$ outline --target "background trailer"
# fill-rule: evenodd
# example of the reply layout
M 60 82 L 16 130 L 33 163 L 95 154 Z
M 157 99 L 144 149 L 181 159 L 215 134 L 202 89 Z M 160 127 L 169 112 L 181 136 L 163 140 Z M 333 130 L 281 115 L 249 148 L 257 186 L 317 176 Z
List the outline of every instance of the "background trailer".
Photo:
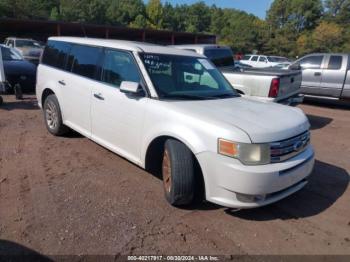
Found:
M 176 32 L 163 30 L 141 29 L 104 25 L 55 21 L 33 20 L 27 20 L 0 18 L 0 42 L 3 42 L 6 37 L 22 37 L 35 39 L 41 41 L 46 42 L 47 38 L 51 36 L 71 36 L 84 37 L 105 38 L 126 40 L 147 42 L 166 45 L 175 44 L 211 44 L 216 43 L 216 36 L 207 34 L 198 34 L 183 32 Z

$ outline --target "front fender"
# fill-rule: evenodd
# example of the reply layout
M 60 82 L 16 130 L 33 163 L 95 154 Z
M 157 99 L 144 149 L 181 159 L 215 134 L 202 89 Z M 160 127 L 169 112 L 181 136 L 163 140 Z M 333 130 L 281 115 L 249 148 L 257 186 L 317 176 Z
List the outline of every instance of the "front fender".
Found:
M 202 152 L 207 151 L 210 146 L 210 142 L 212 142 L 211 147 L 216 147 L 216 140 L 212 139 L 214 141 L 209 141 L 210 139 L 204 142 L 203 138 L 197 133 L 192 129 L 184 125 L 178 125 L 174 126 L 169 123 L 167 124 L 162 123 L 161 125 L 156 125 L 151 128 L 148 133 L 144 136 L 141 153 L 142 166 L 145 167 L 146 157 L 147 151 L 152 142 L 156 139 L 162 137 L 170 137 L 178 140 L 185 144 L 192 152 L 193 154 L 197 154 Z

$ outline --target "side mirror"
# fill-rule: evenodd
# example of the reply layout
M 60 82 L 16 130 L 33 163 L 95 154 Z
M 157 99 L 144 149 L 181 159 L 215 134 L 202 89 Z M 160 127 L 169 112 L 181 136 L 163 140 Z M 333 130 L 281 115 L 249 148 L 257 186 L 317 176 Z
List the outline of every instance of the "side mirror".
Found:
M 289 66 L 289 69 L 292 70 L 300 70 L 303 68 L 299 65 L 301 64 L 293 64 Z
M 120 87 L 120 91 L 127 94 L 139 94 L 143 92 L 143 90 L 140 84 L 141 83 L 136 82 L 126 81 L 122 81 Z

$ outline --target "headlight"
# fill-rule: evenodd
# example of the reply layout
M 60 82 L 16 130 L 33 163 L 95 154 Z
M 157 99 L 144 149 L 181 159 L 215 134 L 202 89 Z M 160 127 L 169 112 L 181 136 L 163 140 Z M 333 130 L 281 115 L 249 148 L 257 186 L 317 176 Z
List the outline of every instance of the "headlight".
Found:
M 238 143 L 223 139 L 218 139 L 218 153 L 227 156 L 235 158 L 241 161 L 245 165 L 261 165 L 270 163 L 270 144 L 256 144 Z

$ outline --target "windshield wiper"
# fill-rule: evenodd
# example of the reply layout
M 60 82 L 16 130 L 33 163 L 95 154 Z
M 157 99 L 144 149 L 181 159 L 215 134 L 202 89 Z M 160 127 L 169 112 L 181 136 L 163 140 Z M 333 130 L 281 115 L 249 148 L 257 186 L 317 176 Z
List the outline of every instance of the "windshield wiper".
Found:
M 167 98 L 171 99 L 172 98 L 187 99 L 204 100 L 211 99 L 215 99 L 218 97 L 202 96 L 193 95 L 185 94 L 171 94 L 167 95 L 163 95 L 162 98 Z
M 240 97 L 240 96 L 239 94 L 225 93 L 223 94 L 219 94 L 214 97 L 219 98 L 227 98 Z

